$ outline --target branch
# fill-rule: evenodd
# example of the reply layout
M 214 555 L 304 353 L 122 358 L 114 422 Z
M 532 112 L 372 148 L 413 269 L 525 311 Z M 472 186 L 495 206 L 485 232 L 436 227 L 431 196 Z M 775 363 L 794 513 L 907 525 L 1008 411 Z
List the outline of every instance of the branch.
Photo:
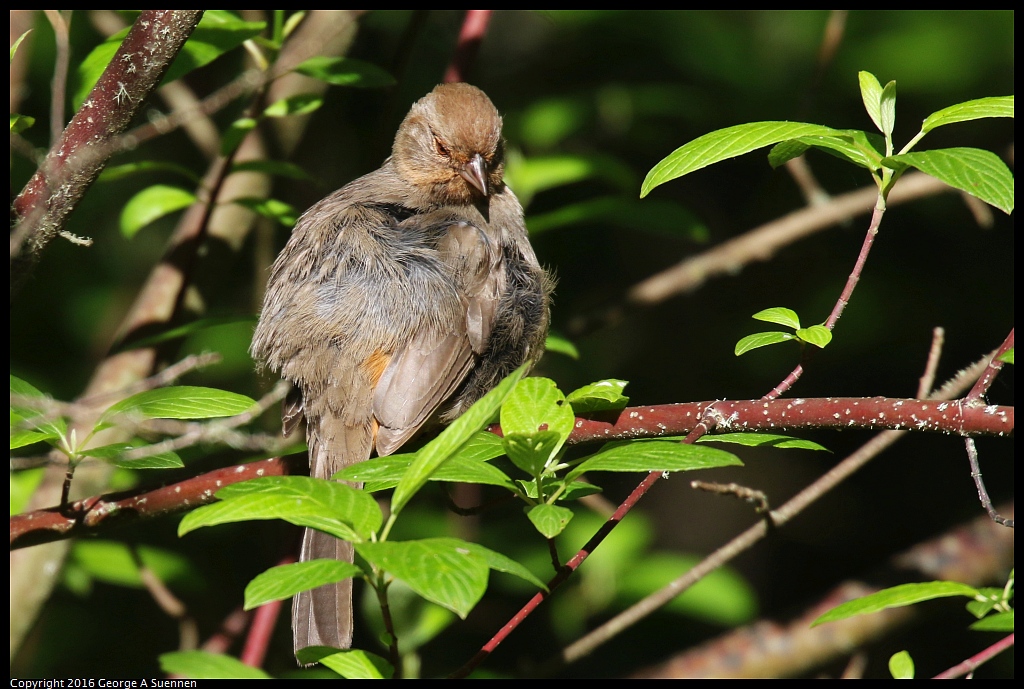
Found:
M 700 402 L 625 408 L 613 419 L 578 418 L 569 443 L 678 435 L 691 432 L 707 414 L 715 415 L 719 431 L 779 431 L 814 428 L 932 431 L 960 435 L 1007 435 L 1013 432 L 1014 408 L 1010 406 L 970 406 L 960 400 L 940 402 L 928 400 L 874 397 L 870 398 L 795 398 L 789 399 Z
M 114 150 L 106 145 L 116 136 L 126 130 L 146 99 L 156 87 L 203 14 L 203 10 L 145 10 L 136 21 L 84 104 L 72 119 L 42 165 L 14 201 L 13 209 L 17 222 L 11 234 L 11 287 L 13 295 L 36 263 L 49 242 L 64 229 L 65 222 L 99 174 Z
M 882 588 L 879 579 L 888 583 L 894 576 L 884 570 L 866 578 L 872 582 L 850 581 L 839 584 L 796 618 L 782 622 L 762 621 L 729 632 L 713 640 L 679 654 L 667 661 L 640 674 L 643 678 L 709 678 L 774 677 L 798 675 L 847 654 L 853 649 L 871 641 L 920 616 L 919 609 L 913 607 L 889 609 L 875 614 L 852 617 L 812 629 L 809 625 L 821 614 L 846 601 L 872 593 Z M 982 516 L 890 559 L 890 566 L 901 571 L 895 583 L 925 579 L 956 580 L 974 586 L 981 586 L 1003 576 L 1013 560 L 1013 533 L 996 527 Z
M 305 455 L 293 455 L 223 468 L 167 486 L 134 495 L 112 495 L 89 498 L 70 503 L 62 512 L 54 507 L 11 517 L 10 526 L 10 542 L 12 550 L 99 532 L 117 524 L 184 512 L 214 501 L 214 494 L 224 486 L 264 476 L 303 474 L 309 470 Z

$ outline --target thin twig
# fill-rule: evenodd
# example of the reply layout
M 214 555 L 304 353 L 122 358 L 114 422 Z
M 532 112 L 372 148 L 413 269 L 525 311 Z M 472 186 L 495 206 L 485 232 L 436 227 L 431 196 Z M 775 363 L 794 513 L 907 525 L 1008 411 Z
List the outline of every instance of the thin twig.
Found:
M 977 449 L 973 438 L 969 437 L 964 439 L 969 460 L 969 464 L 971 469 L 971 475 L 977 489 L 979 499 L 983 507 L 992 520 L 1002 525 L 1010 528 L 1014 528 L 1014 520 L 1003 517 L 995 510 L 983 481 L 979 463 Z
M 762 491 L 754 489 L 735 483 L 725 484 L 695 480 L 690 483 L 691 488 L 720 495 L 730 495 L 755 506 L 755 513 L 761 514 L 769 511 L 769 503 L 766 494 Z
M 45 15 L 53 28 L 55 37 L 55 56 L 54 75 L 51 87 L 51 101 L 50 124 L 51 131 L 50 142 L 51 148 L 58 141 L 64 128 L 64 115 L 67 86 L 67 78 L 70 59 L 69 28 L 72 11 L 44 10 Z
M 832 331 L 849 303 L 862 273 L 877 234 L 886 209 L 885 198 L 879 193 L 859 255 L 843 290 L 824 325 L 828 330 Z M 767 400 L 775 399 L 784 394 L 799 380 L 803 372 L 803 365 L 799 363 L 786 378 L 763 398 Z
M 1012 632 L 1010 635 L 999 641 L 972 657 L 935 676 L 934 679 L 954 679 L 972 672 L 980 666 L 1000 653 L 1014 646 L 1014 635 Z
M 1003 354 L 1014 347 L 1014 330 L 1012 329 L 1000 347 L 994 354 L 986 369 L 965 398 L 969 404 L 982 404 L 984 400 L 985 395 L 1001 369 L 1004 363 L 999 359 Z
M 944 343 L 944 329 L 940 327 L 933 328 L 933 337 L 926 364 L 924 373 L 919 380 L 919 386 L 917 392 L 917 398 L 925 398 L 930 394 L 934 381 L 941 353 Z

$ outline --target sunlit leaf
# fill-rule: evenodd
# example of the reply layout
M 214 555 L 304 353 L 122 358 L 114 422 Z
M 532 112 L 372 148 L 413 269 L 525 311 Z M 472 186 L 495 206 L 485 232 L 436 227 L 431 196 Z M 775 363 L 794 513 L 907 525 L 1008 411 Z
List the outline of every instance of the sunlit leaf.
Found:
M 146 188 L 139 192 L 127 202 L 122 210 L 120 218 L 120 226 L 122 234 L 128 238 L 132 238 L 140 229 L 164 216 L 192 205 L 196 199 L 193 193 L 182 188 L 159 184 Z
M 1014 118 L 1014 96 L 1010 96 L 981 98 L 949 106 L 929 115 L 923 122 L 921 131 L 926 133 L 938 127 L 954 123 L 983 118 L 1003 117 Z
M 862 101 L 868 114 L 872 121 L 880 131 L 884 131 L 882 120 L 881 109 L 882 86 L 876 77 L 868 71 L 860 71 L 858 75 Z
M 529 520 L 539 532 L 546 538 L 554 538 L 562 532 L 574 515 L 573 510 L 555 505 L 545 504 L 540 504 L 527 508 L 526 513 Z
M 800 323 L 799 318 L 795 311 L 782 307 L 773 307 L 754 314 L 752 318 L 766 322 L 770 322 L 795 329 L 800 329 Z
M 323 585 L 337 583 L 345 579 L 362 575 L 362 570 L 354 564 L 336 560 L 317 559 L 274 567 L 258 575 L 246 586 L 244 594 L 244 609 L 249 610 L 272 601 L 288 599 L 300 592 Z
M 804 136 L 841 136 L 842 132 L 824 126 L 804 123 L 779 121 L 775 122 L 760 122 L 737 125 L 706 134 L 677 149 L 651 169 L 641 187 L 641 199 L 657 186 L 712 164 L 750 152 L 756 149 Z
M 914 663 L 910 655 L 907 651 L 901 651 L 892 655 L 888 662 L 889 671 L 894 679 L 913 679 L 915 671 Z
M 827 328 L 821 325 L 814 325 L 807 328 L 800 328 L 795 333 L 798 338 L 803 341 L 818 347 L 823 348 L 831 342 L 832 336 L 832 332 Z
M 386 660 L 375 654 L 363 650 L 353 649 L 340 651 L 334 648 L 319 646 L 311 646 L 299 650 L 296 654 L 296 659 L 302 664 L 320 663 L 347 679 L 384 679 L 391 678 L 394 673 L 393 666 Z
M 972 598 L 978 593 L 975 588 L 958 582 L 946 581 L 905 584 L 882 590 L 842 604 L 821 615 L 812 623 L 812 627 L 826 622 L 835 621 L 858 615 L 873 613 L 889 608 L 906 606 L 924 601 L 947 597 L 962 596 Z
M 107 409 L 100 420 L 110 419 L 118 414 L 131 413 L 151 418 L 190 419 L 213 418 L 232 416 L 248 411 L 257 403 L 250 398 L 236 393 L 212 388 L 189 386 L 175 386 L 145 391 L 131 396 Z
M 888 157 L 881 162 L 886 166 L 895 169 L 914 167 L 957 189 L 972 195 L 1010 214 L 1014 208 L 1014 175 L 1002 160 L 992 152 L 973 148 L 950 148 L 914 152 Z
M 795 334 L 775 331 L 770 331 L 749 335 L 740 339 L 737 343 L 734 350 L 734 355 L 739 356 L 754 349 L 790 340 L 796 339 Z
M 197 650 L 165 653 L 159 656 L 160 666 L 164 673 L 194 679 L 270 679 L 270 675 L 258 668 L 247 665 L 234 657 Z

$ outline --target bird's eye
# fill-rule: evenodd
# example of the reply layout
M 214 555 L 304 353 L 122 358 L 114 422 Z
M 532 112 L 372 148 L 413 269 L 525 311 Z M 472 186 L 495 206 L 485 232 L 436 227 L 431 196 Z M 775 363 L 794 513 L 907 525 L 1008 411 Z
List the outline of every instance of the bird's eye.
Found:
M 435 137 L 434 140 L 436 150 L 439 155 L 445 158 L 449 158 L 451 157 L 450 153 L 448 149 L 439 139 Z

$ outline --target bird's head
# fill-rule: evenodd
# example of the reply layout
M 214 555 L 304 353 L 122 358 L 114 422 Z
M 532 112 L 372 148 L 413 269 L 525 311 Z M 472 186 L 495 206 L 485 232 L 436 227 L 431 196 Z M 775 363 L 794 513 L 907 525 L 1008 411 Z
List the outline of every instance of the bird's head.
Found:
M 465 83 L 441 84 L 414 104 L 398 130 L 391 157 L 398 173 L 405 181 L 423 192 L 431 203 L 443 204 L 458 203 L 475 203 L 492 194 L 502 185 L 504 161 L 504 146 L 501 135 L 502 121 L 498 112 L 487 96 L 480 89 Z

